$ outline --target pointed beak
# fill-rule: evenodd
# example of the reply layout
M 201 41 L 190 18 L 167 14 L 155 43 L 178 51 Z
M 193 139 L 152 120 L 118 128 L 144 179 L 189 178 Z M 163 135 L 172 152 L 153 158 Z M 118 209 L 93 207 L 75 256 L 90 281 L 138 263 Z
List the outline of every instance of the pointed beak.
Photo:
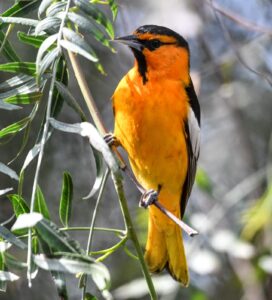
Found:
M 128 35 L 130 36 L 119 37 L 113 40 L 116 42 L 118 42 L 126 45 L 139 51 L 142 51 L 143 47 L 142 43 L 141 42 L 137 37 L 138 36 L 132 35 Z

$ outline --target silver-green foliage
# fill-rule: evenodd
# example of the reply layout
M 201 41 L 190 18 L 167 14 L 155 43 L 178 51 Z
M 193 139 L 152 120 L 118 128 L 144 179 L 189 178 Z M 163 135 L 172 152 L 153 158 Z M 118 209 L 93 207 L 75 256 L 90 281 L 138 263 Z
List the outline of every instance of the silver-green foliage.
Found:
M 26 106 L 33 106 L 30 114 L 0 129 L 0 144 L 9 142 L 11 138 L 19 136 L 22 132 L 22 143 L 17 153 L 10 162 L 0 162 L 0 172 L 8 176 L 18 184 L 18 193 L 9 194 L 14 188 L 8 187 L 0 190 L 0 196 L 7 195 L 13 207 L 14 215 L 0 226 L 0 291 L 5 291 L 7 282 L 17 280 L 16 270 L 26 269 L 29 282 L 35 277 L 39 267 L 50 271 L 55 282 L 59 294 L 62 299 L 68 299 L 65 283 L 65 273 L 79 274 L 86 276 L 91 276 L 98 289 L 105 298 L 109 298 L 110 277 L 107 268 L 103 264 L 88 256 L 78 243 L 67 234 L 69 230 L 69 222 L 72 212 L 73 184 L 71 174 L 64 172 L 62 191 L 60 197 L 59 216 L 64 228 L 60 228 L 51 220 L 46 198 L 38 184 L 40 168 L 44 153 L 44 147 L 50 138 L 55 127 L 62 130 L 70 126 L 54 121 L 62 109 L 64 103 L 68 104 L 78 115 L 83 125 L 74 128 L 82 131 L 86 126 L 86 116 L 67 86 L 69 79 L 65 53 L 67 51 L 83 56 L 97 67 L 98 71 L 104 73 L 102 65 L 99 59 L 99 53 L 95 52 L 93 44 L 98 43 L 113 51 L 110 41 L 114 36 L 114 30 L 112 22 L 99 6 L 109 6 L 114 20 L 117 13 L 117 6 L 114 0 L 61 0 L 35 0 L 31 1 L 18 1 L 7 10 L 0 15 L 0 56 L 6 61 L 0 65 L 0 71 L 10 75 L 8 79 L 0 83 L 0 110 L 6 110 L 11 111 L 24 110 Z M 118 168 L 109 149 L 97 132 L 93 129 L 90 134 L 100 148 L 93 151 L 97 170 L 97 178 L 90 195 L 94 196 L 101 187 L 101 179 L 104 172 L 104 161 L 114 169 Z M 36 134 L 36 140 L 25 157 L 21 170 L 15 171 L 9 166 L 18 156 L 23 154 L 26 146 L 31 146 L 29 142 L 29 134 L 33 120 L 38 119 L 42 99 L 46 104 L 46 110 L 39 123 L 41 128 Z M 11 31 L 16 30 L 19 26 L 21 31 L 17 32 L 18 41 L 25 47 L 36 53 L 36 61 L 23 61 L 20 57 L 20 51 L 14 47 L 9 39 Z M 30 164 L 34 162 L 34 158 L 38 158 L 33 180 L 32 195 L 31 199 L 24 200 L 23 196 L 24 176 Z M 9 252 L 10 247 L 17 247 L 23 251 L 27 251 L 27 263 L 13 256 Z M 5 227 L 6 223 L 13 221 L 17 219 L 11 231 Z M 92 46 L 86 37 L 87 33 L 93 39 Z M 28 17 L 31 11 L 32 18 Z

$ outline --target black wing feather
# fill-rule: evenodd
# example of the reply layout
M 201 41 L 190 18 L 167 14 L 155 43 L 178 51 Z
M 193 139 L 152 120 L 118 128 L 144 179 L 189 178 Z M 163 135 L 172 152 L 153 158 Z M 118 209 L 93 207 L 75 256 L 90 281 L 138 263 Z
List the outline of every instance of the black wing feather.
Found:
M 198 146 L 192 144 L 192 139 L 195 142 L 196 137 L 193 137 L 193 135 L 197 135 L 197 139 L 199 134 L 198 132 L 193 132 L 193 130 L 198 130 L 191 127 L 189 123 L 192 122 L 189 115 L 187 120 L 186 120 L 184 125 L 185 131 L 184 133 L 186 138 L 187 151 L 188 155 L 188 167 L 187 174 L 182 190 L 181 199 L 180 203 L 181 217 L 183 217 L 188 200 L 190 196 L 195 179 L 198 158 L 199 156 L 199 142 L 197 140 Z M 189 104 L 196 119 L 199 131 L 200 125 L 200 108 L 199 104 L 193 85 L 192 81 L 190 79 L 190 83 L 186 90 L 189 100 Z

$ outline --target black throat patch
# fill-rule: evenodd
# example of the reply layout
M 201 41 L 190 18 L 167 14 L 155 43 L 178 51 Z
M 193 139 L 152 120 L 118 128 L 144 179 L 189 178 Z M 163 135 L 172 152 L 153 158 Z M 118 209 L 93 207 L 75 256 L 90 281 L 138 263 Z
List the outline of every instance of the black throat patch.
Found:
M 133 48 L 131 48 L 136 59 L 138 64 L 138 71 L 143 80 L 143 84 L 145 84 L 147 81 L 148 80 L 146 74 L 147 76 L 147 65 L 146 60 L 144 54 L 140 51 Z

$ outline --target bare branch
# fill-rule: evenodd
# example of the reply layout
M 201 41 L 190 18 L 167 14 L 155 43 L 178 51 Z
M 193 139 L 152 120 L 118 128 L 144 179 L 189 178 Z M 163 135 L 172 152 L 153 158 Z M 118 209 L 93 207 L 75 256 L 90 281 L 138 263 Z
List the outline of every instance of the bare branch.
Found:
M 244 60 L 234 42 L 233 41 L 229 31 L 226 26 L 219 14 L 218 10 L 216 8 L 213 3 L 213 0 L 207 0 L 210 4 L 214 12 L 216 18 L 222 30 L 226 40 L 228 41 L 232 48 L 235 53 L 238 60 L 246 69 L 260 77 L 264 79 L 268 82 L 271 87 L 272 85 L 272 77 L 267 74 L 266 74 L 254 69 L 247 64 Z
M 231 11 L 224 8 L 210 0 L 205 0 L 205 2 L 209 5 L 217 12 L 233 21 L 241 26 L 242 26 L 252 31 L 254 31 L 266 34 L 272 35 L 272 28 L 262 26 L 246 19 L 239 15 Z

